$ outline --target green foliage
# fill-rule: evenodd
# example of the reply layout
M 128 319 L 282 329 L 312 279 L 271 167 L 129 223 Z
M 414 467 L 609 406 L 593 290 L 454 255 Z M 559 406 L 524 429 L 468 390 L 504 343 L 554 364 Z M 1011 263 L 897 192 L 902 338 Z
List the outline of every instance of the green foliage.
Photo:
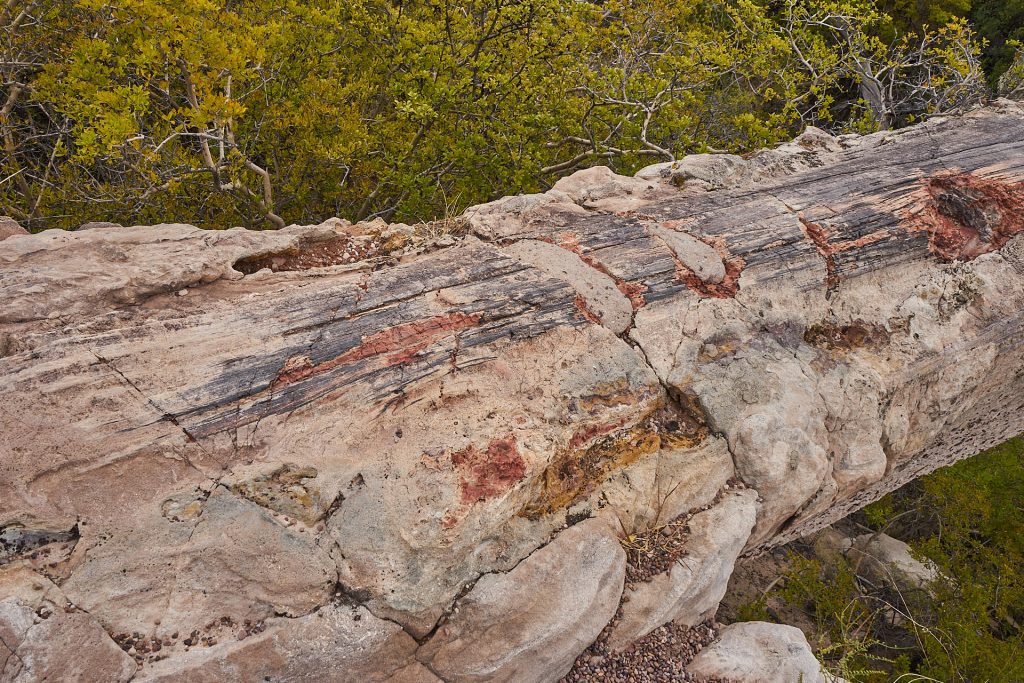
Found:
M 0 11 L 0 36 L 11 59 L 1 64 L 4 148 L 0 208 L 34 228 L 69 227 L 96 218 L 134 224 L 177 219 L 210 227 L 272 227 L 327 218 L 425 220 L 506 194 L 547 189 L 561 175 L 596 162 L 624 172 L 700 150 L 745 151 L 788 139 L 806 124 L 861 131 L 896 125 L 973 102 L 975 38 L 963 23 L 904 34 L 870 0 L 701 0 L 693 3 L 670 0 L 426 0 L 414 3 L 384 0 L 13 0 Z M 943 21 L 958 11 L 947 4 L 928 15 Z
M 782 587 L 776 593 L 783 601 L 813 614 L 816 624 L 815 633 L 819 636 L 816 651 L 828 670 L 846 680 L 870 682 L 887 680 L 888 672 L 878 667 L 893 662 L 876 651 L 881 642 L 873 637 L 872 628 L 880 610 L 879 606 L 863 599 L 854 569 L 844 560 L 825 568 L 816 560 L 792 552 L 789 557 L 790 570 Z
M 927 590 L 909 594 L 861 580 L 849 562 L 841 557 L 827 564 L 792 553 L 782 587 L 739 611 L 741 619 L 763 619 L 770 613 L 765 603 L 772 598 L 813 616 L 819 655 L 830 670 L 852 682 L 911 681 L 941 681 L 949 683 L 1024 681 L 1024 437 L 1020 437 L 968 460 L 939 471 L 867 507 L 858 517 L 872 527 L 910 540 L 914 553 L 935 563 L 942 573 Z
M 893 18 L 894 25 L 903 32 L 920 31 L 926 26 L 941 26 L 955 19 L 968 17 L 972 8 L 972 0 L 884 0 L 880 5 L 881 9 Z
M 971 17 L 980 35 L 986 43 L 984 58 L 990 81 L 993 87 L 1013 63 L 1016 50 L 1013 41 L 1024 41 L 1024 0 L 974 0 L 974 6 Z
M 936 473 L 923 481 L 924 493 L 919 506 L 926 501 L 942 525 L 914 544 L 915 549 L 935 562 L 949 579 L 936 585 L 937 618 L 933 629 L 924 638 L 925 660 L 919 672 L 945 681 L 1001 681 L 1024 680 L 1024 555 L 1024 438 L 1018 438 L 968 461 Z M 911 502 L 907 501 L 903 508 L 910 509 Z
M 1007 45 L 1017 51 L 1014 61 L 1010 66 L 999 78 L 999 93 L 1003 96 L 1019 100 L 1024 98 L 1024 44 L 1018 41 L 1010 41 Z
M 772 616 L 766 605 L 766 596 L 763 595 L 757 599 L 739 606 L 736 615 L 736 621 L 740 622 L 751 621 L 772 621 Z
M 883 498 L 868 506 L 863 510 L 869 526 L 873 529 L 878 530 L 884 529 L 886 522 L 895 515 L 895 509 L 892 495 L 883 497 Z

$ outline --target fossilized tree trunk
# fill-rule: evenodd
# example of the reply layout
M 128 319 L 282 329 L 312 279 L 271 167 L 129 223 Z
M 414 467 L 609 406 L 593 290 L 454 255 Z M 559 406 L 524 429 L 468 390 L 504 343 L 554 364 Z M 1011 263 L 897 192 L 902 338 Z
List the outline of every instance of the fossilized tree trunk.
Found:
M 715 610 L 737 554 L 780 543 L 819 527 L 924 473 L 1024 431 L 1024 111 L 1003 103 L 971 115 L 877 136 L 835 139 L 816 131 L 755 158 L 691 157 L 625 179 L 595 168 L 562 181 L 549 194 L 507 199 L 468 211 L 464 238 L 425 239 L 401 226 L 327 224 L 268 233 L 206 231 L 175 225 L 17 236 L 0 241 L 0 562 L 0 668 L 6 680 L 32 680 L 82 661 L 111 680 L 259 680 L 265 675 L 360 681 L 556 680 L 619 609 L 627 563 L 615 535 L 640 533 L 691 512 L 689 560 L 644 581 L 630 581 L 611 642 L 622 646 L 670 618 L 692 623 Z

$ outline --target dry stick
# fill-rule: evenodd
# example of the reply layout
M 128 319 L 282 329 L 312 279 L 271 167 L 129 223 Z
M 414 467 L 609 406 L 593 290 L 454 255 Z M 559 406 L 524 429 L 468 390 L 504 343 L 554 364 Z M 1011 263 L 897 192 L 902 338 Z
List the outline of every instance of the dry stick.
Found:
M 51 173 L 55 166 L 55 158 L 60 146 L 60 136 L 54 145 L 52 150 L 40 184 L 39 192 L 37 194 L 31 212 L 31 219 L 38 217 L 39 208 Z
M 11 129 L 10 116 L 20 96 L 27 87 L 23 84 L 15 82 L 12 86 L 5 104 L 0 110 L 0 127 L 2 127 L 4 148 L 9 166 L 13 172 L 12 176 L 27 205 L 32 202 L 32 195 L 31 188 L 22 171 L 24 170 L 18 162 L 17 157 L 17 147 Z M 30 219 L 30 215 L 18 209 L 19 218 L 25 220 Z
M 204 164 L 211 172 L 215 188 L 219 191 L 223 191 L 224 189 L 220 176 L 220 170 L 218 165 L 214 162 L 207 139 L 201 137 L 199 138 L 203 156 Z M 200 114 L 200 108 L 192 80 L 186 64 L 183 59 L 179 59 L 178 64 L 183 77 L 186 94 L 186 98 L 196 114 Z

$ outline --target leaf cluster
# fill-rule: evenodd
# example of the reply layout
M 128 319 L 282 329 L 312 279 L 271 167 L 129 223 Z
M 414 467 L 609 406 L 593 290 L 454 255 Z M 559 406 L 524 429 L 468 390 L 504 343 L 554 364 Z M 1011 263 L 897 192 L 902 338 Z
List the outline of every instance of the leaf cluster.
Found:
M 329 218 L 425 221 L 507 194 L 542 191 L 568 172 L 601 162 L 623 173 L 690 153 L 717 150 L 743 152 L 790 138 L 805 125 L 863 131 L 963 108 L 979 98 L 978 43 L 965 23 L 885 37 L 890 19 L 869 0 L 571 0 L 11 0 L 0 15 L 0 40 L 7 58 L 0 63 L 0 130 L 3 140 L 0 209 L 36 229 L 74 227 L 88 220 L 145 223 L 175 220 L 211 227 L 274 227 Z

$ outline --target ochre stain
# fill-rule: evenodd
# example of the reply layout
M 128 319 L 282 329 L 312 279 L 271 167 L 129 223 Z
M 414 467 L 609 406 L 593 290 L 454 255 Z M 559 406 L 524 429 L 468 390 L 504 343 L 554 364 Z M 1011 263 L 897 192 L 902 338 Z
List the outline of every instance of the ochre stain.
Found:
M 608 408 L 626 406 L 633 406 L 652 397 L 653 389 L 636 392 L 627 377 L 620 377 L 614 380 L 599 383 L 593 387 L 590 393 L 573 400 L 573 412 L 581 411 L 594 416 Z
M 503 438 L 492 440 L 483 452 L 472 445 L 451 454 L 451 462 L 460 472 L 460 498 L 463 505 L 496 497 L 506 492 L 523 479 L 526 472 L 526 465 L 518 450 L 515 438 L 511 434 Z
M 645 424 L 624 430 L 585 448 L 569 448 L 557 455 L 541 477 L 541 492 L 519 513 L 526 517 L 534 518 L 565 508 L 592 491 L 613 471 L 634 463 L 641 457 L 658 451 L 662 443 L 659 434 L 650 430 Z M 620 425 L 612 424 L 587 429 L 586 433 L 595 437 L 615 431 Z M 582 438 L 583 432 L 576 435 Z
M 653 416 L 652 421 L 661 436 L 661 447 L 677 449 L 695 447 L 707 439 L 710 433 L 706 415 L 696 395 L 689 393 L 683 393 L 664 406 Z
M 261 506 L 300 520 L 308 524 L 313 524 L 324 516 L 326 506 L 321 497 L 321 491 L 311 482 L 318 477 L 318 471 L 312 467 L 302 467 L 292 464 L 287 464 L 269 473 L 257 476 L 252 479 L 237 483 L 231 487 L 233 492 L 256 503 Z
M 437 340 L 476 325 L 482 317 L 480 313 L 467 314 L 462 312 L 455 312 L 401 324 L 364 337 L 359 345 L 332 359 L 315 366 L 307 356 L 296 356 L 288 359 L 273 383 L 275 387 L 292 383 L 346 364 L 379 356 L 385 356 L 384 368 L 409 363 L 422 351 Z
M 1015 236 L 1024 232 L 1024 183 L 988 179 L 966 172 L 947 172 L 925 179 L 918 194 L 918 202 L 906 217 L 903 227 L 910 233 L 925 231 L 928 235 L 930 252 L 945 261 L 970 261 L 982 255 L 999 249 Z
M 556 455 L 541 477 L 539 491 L 520 513 L 527 518 L 535 518 L 570 506 L 596 489 L 612 473 L 664 448 L 692 448 L 703 442 L 709 435 L 706 418 L 695 396 L 686 395 L 677 400 L 658 404 L 637 422 L 629 426 L 626 419 L 589 425 L 576 431 L 565 448 Z

